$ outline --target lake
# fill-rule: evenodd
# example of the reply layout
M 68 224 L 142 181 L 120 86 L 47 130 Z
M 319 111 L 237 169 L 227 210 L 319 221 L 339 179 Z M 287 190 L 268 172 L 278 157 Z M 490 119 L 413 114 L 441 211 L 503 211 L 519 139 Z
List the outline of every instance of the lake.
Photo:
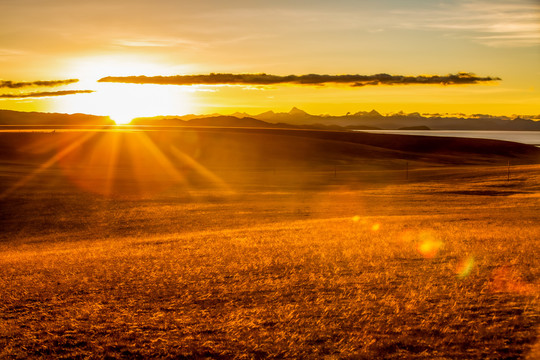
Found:
M 501 140 L 510 141 L 533 145 L 540 146 L 540 131 L 488 131 L 478 130 L 474 131 L 464 130 L 360 130 L 363 131 L 372 133 L 389 134 L 417 135 L 429 136 L 452 137 L 477 138 Z

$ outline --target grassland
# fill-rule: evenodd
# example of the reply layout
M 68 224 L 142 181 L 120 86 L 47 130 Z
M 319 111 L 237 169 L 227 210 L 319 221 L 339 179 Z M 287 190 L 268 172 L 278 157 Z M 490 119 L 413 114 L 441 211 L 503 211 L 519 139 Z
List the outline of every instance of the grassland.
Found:
M 4 195 L 0 201 L 0 358 L 95 358 L 254 359 L 273 358 L 340 359 L 535 359 L 539 357 L 540 221 L 540 165 L 512 166 L 509 179 L 506 166 L 484 165 L 486 153 L 476 166 L 458 166 L 442 162 L 411 161 L 407 175 L 402 163 L 381 155 L 373 162 L 354 167 L 352 163 L 319 162 L 312 166 L 278 162 L 234 171 L 216 167 L 211 176 L 202 170 L 188 176 L 185 161 L 171 173 L 168 162 L 158 156 L 153 168 L 159 177 L 136 177 L 124 167 L 129 160 L 116 160 L 116 182 L 112 185 L 99 176 L 111 175 L 109 163 L 98 156 L 75 155 L 75 150 L 49 161 L 25 162 L 13 152 L 0 163 L 0 182 Z M 26 144 L 26 152 L 35 153 L 36 147 Z M 182 181 L 174 178 L 185 171 Z M 84 181 L 89 173 L 96 178 Z

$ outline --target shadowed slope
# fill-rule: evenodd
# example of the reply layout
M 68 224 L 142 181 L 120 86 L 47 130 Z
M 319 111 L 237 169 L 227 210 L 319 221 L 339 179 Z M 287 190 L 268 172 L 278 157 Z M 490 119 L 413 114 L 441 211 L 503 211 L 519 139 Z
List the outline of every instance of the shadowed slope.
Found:
M 460 164 L 499 163 L 504 160 L 510 160 L 514 163 L 535 163 L 540 161 L 540 149 L 531 145 L 495 140 L 378 134 L 351 132 L 284 129 L 192 127 L 187 128 L 161 127 L 152 129 L 168 131 L 126 132 L 98 132 L 84 145 L 87 153 L 99 147 L 106 149 L 111 147 L 110 142 L 119 137 L 128 141 L 143 134 L 163 153 L 169 157 L 172 145 L 185 152 L 198 161 L 208 166 L 231 167 L 265 167 L 271 164 L 322 164 L 351 163 L 361 159 L 369 161 L 388 160 L 409 160 L 427 164 Z M 60 132 L 55 134 L 39 133 L 0 133 L 0 156 L 6 160 L 13 157 L 28 160 L 49 157 L 51 153 L 80 137 L 81 132 Z M 142 158 L 147 150 L 143 145 L 133 149 Z M 126 156 L 125 151 L 120 151 L 120 160 Z

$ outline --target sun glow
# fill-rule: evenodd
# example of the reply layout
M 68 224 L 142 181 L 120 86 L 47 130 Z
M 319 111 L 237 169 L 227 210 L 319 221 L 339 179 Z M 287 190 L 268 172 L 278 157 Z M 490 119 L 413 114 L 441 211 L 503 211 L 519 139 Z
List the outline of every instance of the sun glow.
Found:
M 188 88 L 179 86 L 106 83 L 96 82 L 101 78 L 107 76 L 117 76 L 159 74 L 163 75 L 175 71 L 165 65 L 146 62 L 126 57 L 93 57 L 76 61 L 68 74 L 78 74 L 79 82 L 69 87 L 76 89 L 87 89 L 94 90 L 94 93 L 62 97 L 54 100 L 53 111 L 65 113 L 82 113 L 109 116 L 118 124 L 128 124 L 134 117 L 148 117 L 160 115 L 181 115 L 194 112 L 192 105 L 191 92 Z

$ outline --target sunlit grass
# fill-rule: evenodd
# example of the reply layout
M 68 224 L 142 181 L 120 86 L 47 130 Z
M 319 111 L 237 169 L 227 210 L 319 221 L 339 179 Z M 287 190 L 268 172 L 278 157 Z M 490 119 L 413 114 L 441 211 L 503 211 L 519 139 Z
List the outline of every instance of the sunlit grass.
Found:
M 259 191 L 249 190 L 236 197 L 202 190 L 188 201 L 176 194 L 145 201 L 111 201 L 68 192 L 48 194 L 28 189 L 26 195 L 45 202 L 44 234 L 7 227 L 0 249 L 0 292 L 1 299 L 0 356 L 16 358 L 108 356 L 112 357 L 309 358 L 417 358 L 422 359 L 525 358 L 536 340 L 539 315 L 539 274 L 538 167 L 524 167 L 510 184 L 499 180 L 504 177 L 489 169 L 460 182 L 460 175 L 446 176 L 443 181 L 422 182 L 354 190 L 343 185 L 313 191 L 294 189 L 286 191 L 259 186 Z M 13 202 L 13 206 L 39 222 L 39 209 L 26 208 L 24 203 Z M 478 191 L 506 192 L 510 187 L 522 192 L 508 196 L 474 195 Z

